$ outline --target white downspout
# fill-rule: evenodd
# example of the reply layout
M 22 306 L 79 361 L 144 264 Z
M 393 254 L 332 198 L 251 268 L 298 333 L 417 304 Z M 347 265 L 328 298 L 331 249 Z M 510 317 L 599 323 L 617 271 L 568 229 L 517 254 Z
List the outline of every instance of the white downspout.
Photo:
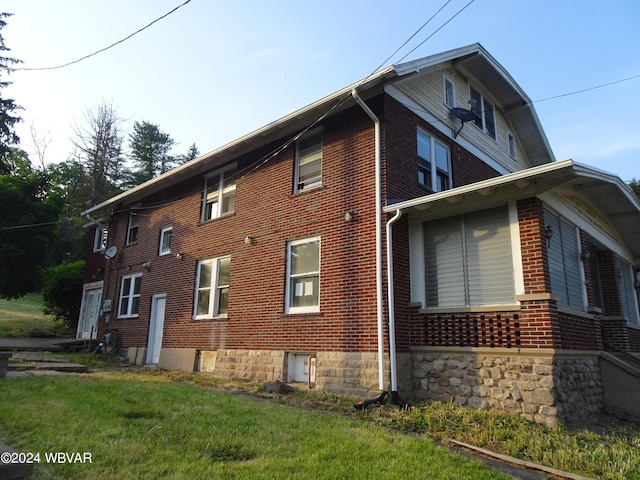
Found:
M 371 119 L 374 123 L 375 145 L 375 186 L 376 230 L 376 290 L 377 312 L 378 349 L 379 389 L 383 392 L 385 383 L 384 372 L 384 343 L 383 310 L 382 251 L 382 199 L 381 170 L 380 121 L 374 113 L 359 96 L 357 92 L 357 88 L 353 88 L 351 93 L 352 97 Z
M 391 376 L 391 392 L 397 392 L 397 368 L 396 353 L 395 330 L 395 317 L 394 294 L 393 262 L 392 241 L 392 230 L 391 226 L 402 216 L 402 212 L 399 208 L 393 217 L 386 223 L 387 257 L 387 281 L 388 303 L 389 329 L 390 370 Z

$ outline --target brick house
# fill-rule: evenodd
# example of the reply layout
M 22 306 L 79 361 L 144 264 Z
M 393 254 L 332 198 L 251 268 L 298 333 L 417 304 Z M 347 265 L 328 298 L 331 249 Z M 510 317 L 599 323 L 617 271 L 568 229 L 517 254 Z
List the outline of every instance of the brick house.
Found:
M 635 266 L 640 258 L 640 203 L 628 187 L 616 177 L 569 161 L 556 162 L 530 100 L 506 71 L 479 43 L 400 65 L 391 66 L 211 152 L 85 211 L 92 237 L 77 338 L 109 339 L 133 361 L 233 378 L 303 382 L 320 389 L 359 396 L 390 389 L 414 400 L 443 400 L 483 408 L 499 408 L 552 425 L 571 416 L 599 411 L 608 400 L 601 370 L 603 350 L 640 351 L 640 334 Z

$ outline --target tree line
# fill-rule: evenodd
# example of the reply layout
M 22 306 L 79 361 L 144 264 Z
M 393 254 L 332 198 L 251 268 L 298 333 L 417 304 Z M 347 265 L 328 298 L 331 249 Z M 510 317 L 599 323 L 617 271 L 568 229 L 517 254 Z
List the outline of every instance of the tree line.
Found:
M 151 179 L 199 155 L 196 145 L 192 144 L 184 154 L 174 154 L 175 140 L 156 124 L 149 121 L 135 121 L 130 132 L 124 132 L 124 122 L 111 102 L 103 100 L 95 107 L 84 112 L 84 123 L 73 127 L 73 150 L 65 160 L 53 163 L 45 162 L 46 141 L 32 131 L 36 153 L 34 162 L 21 146 L 21 140 L 16 133 L 15 127 L 21 120 L 21 107 L 2 93 L 10 83 L 5 78 L 20 61 L 7 55 L 9 49 L 5 44 L 2 31 L 10 14 L 0 12 L 0 204 L 2 211 L 0 218 L 0 298 L 17 298 L 41 288 L 43 279 L 52 276 L 46 270 L 59 265 L 71 264 L 83 259 L 86 253 L 85 230 L 83 226 L 88 221 L 79 214 L 88 208 L 132 187 Z

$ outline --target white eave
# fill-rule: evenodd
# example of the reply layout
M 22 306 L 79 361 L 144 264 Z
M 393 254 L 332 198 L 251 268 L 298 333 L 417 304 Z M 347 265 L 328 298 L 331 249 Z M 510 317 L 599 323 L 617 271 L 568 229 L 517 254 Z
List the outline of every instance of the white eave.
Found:
M 486 208 L 511 200 L 516 200 L 539 195 L 560 188 L 564 191 L 571 190 L 583 196 L 603 213 L 618 233 L 636 260 L 640 262 L 640 201 L 631 189 L 618 177 L 602 171 L 582 165 L 571 160 L 565 160 L 528 169 L 417 198 L 388 205 L 383 210 L 387 213 L 393 213 L 399 210 L 411 217 L 420 218 L 427 220 L 444 217 L 465 211 Z

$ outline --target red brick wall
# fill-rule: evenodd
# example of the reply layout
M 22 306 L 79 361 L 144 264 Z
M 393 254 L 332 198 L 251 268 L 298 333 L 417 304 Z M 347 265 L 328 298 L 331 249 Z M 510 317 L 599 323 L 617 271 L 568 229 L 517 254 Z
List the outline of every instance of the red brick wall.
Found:
M 146 346 L 152 294 L 167 293 L 163 346 L 171 348 L 187 347 L 203 349 L 234 348 L 315 351 L 373 351 L 377 350 L 375 260 L 374 138 L 373 122 L 359 109 L 354 108 L 324 122 L 323 187 L 293 195 L 294 147 L 290 147 L 237 181 L 235 213 L 203 223 L 199 222 L 203 178 L 195 178 L 146 201 L 147 206 L 157 203 L 165 205 L 140 210 L 139 241 L 134 245 L 124 247 L 128 216 L 128 211 L 116 213 L 109 238 L 119 245 L 118 263 L 111 262 L 106 298 L 113 298 L 116 307 L 122 275 L 143 272 L 139 315 L 137 319 L 116 319 L 117 311 L 111 312 L 112 328 L 117 330 L 123 346 Z M 315 235 L 321 236 L 320 314 L 284 315 L 286 241 Z M 232 255 L 228 319 L 192 320 L 197 260 L 219 255 Z M 172 252 L 170 256 L 158 257 L 159 231 L 166 225 L 173 225 Z M 245 170 L 282 142 L 238 159 L 239 170 Z M 343 217 L 346 211 L 355 211 L 355 220 L 347 223 Z M 247 235 L 255 236 L 255 243 L 249 246 L 243 242 Z M 142 270 L 142 264 L 149 260 L 153 263 L 149 273 Z M 180 261 L 174 256 L 179 250 L 185 254 Z

